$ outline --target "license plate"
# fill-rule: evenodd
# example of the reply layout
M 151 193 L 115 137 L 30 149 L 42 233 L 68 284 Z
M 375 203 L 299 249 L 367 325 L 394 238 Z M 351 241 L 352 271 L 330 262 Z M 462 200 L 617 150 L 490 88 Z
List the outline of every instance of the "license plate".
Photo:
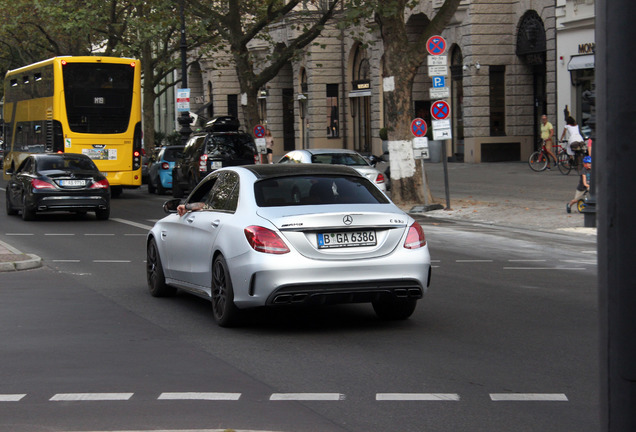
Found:
M 375 246 L 377 242 L 375 231 L 371 230 L 365 231 L 342 232 L 320 233 L 318 235 L 318 248 L 333 248 L 352 247 Z
M 218 169 L 222 168 L 222 161 L 212 161 L 211 164 L 211 168 L 214 169 Z
M 60 180 L 59 184 L 61 185 L 59 186 L 65 186 L 74 187 L 83 186 L 87 185 L 85 180 Z

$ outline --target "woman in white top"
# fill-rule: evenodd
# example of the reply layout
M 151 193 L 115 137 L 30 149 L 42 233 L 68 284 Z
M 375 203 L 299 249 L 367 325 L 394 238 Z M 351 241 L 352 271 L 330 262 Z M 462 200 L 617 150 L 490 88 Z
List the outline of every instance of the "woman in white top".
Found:
M 577 124 L 574 118 L 570 116 L 566 120 L 566 124 L 561 137 L 561 141 L 563 140 L 567 132 L 568 138 L 568 143 L 566 147 L 566 152 L 571 156 L 575 155 L 571 148 L 572 144 L 578 144 L 582 146 L 584 144 L 584 140 L 580 132 L 579 126 Z

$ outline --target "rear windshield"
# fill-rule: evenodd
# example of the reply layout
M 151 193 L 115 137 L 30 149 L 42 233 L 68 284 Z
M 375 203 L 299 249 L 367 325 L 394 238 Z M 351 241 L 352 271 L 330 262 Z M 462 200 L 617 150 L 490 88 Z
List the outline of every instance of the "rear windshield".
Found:
M 63 67 L 63 75 L 66 107 L 69 126 L 72 131 L 80 133 L 109 134 L 122 133 L 126 131 L 128 127 L 131 113 L 134 78 L 134 68 L 127 64 L 69 63 Z
M 164 161 L 171 162 L 175 161 L 178 157 L 180 157 L 183 152 L 183 149 L 179 149 L 175 148 L 174 149 L 170 149 L 166 148 L 164 152 L 163 159 Z
M 249 135 L 240 133 L 229 133 L 225 134 L 212 135 L 208 141 L 207 146 L 207 151 L 209 156 L 236 159 L 242 159 L 253 160 L 256 149 L 255 145 L 252 139 Z
M 358 154 L 354 153 L 323 153 L 321 154 L 313 154 L 311 158 L 312 163 L 335 164 L 351 166 L 368 166 L 368 164 L 362 156 Z
M 91 160 L 87 158 L 82 158 L 66 157 L 64 158 L 56 156 L 46 156 L 38 158 L 37 165 L 38 171 L 62 170 L 65 171 L 97 171 L 97 168 Z
M 386 196 L 375 186 L 365 178 L 352 176 L 289 176 L 262 180 L 254 184 L 256 203 L 260 207 L 337 204 L 385 204 L 390 202 Z

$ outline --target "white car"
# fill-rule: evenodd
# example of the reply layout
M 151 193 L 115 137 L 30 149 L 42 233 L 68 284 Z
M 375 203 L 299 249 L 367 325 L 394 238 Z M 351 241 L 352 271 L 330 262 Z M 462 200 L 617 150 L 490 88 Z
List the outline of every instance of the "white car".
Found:
M 371 302 L 378 317 L 385 319 L 406 319 L 411 315 L 430 282 L 430 257 L 422 227 L 394 204 L 366 178 L 352 168 L 334 165 L 296 164 L 268 164 L 219 169 L 208 175 L 192 192 L 185 202 L 187 209 L 205 207 L 179 215 L 176 211 L 180 199 L 167 201 L 163 207 L 170 214 L 156 223 L 147 236 L 147 282 L 152 296 L 170 296 L 180 289 L 211 300 L 215 321 L 222 326 L 230 326 L 236 323 L 242 309 L 264 306 L 353 303 Z
M 334 164 L 350 166 L 373 182 L 381 191 L 386 192 L 388 180 L 384 174 L 369 164 L 369 162 L 361 155 L 353 150 L 343 149 L 305 149 L 290 151 L 281 158 L 278 163 L 301 163 L 324 164 Z

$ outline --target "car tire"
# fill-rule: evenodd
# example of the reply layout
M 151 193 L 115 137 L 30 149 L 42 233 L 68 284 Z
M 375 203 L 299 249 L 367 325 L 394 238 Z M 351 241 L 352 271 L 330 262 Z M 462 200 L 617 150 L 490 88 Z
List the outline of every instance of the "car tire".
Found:
M 109 207 L 105 209 L 97 209 L 95 210 L 96 218 L 99 220 L 108 220 L 110 215 L 110 207 Z
M 23 196 L 22 218 L 25 221 L 31 221 L 35 219 L 35 210 L 29 207 L 26 202 L 26 198 L 27 197 Z
M 10 201 L 9 197 L 9 193 L 7 191 L 6 196 L 6 201 L 5 199 L 6 205 L 6 211 L 7 215 L 11 216 L 16 215 L 18 214 L 18 210 L 14 208 Z
M 385 299 L 379 300 L 372 303 L 374 311 L 379 318 L 385 320 L 404 320 L 410 317 L 414 311 L 417 303 L 417 299 L 410 299 L 393 299 L 389 300 Z
M 150 294 L 154 297 L 165 297 L 174 295 L 177 289 L 166 284 L 163 268 L 157 245 L 154 239 L 151 239 L 148 244 L 147 251 L 146 269 L 147 275 L 147 281 Z
M 162 195 L 166 194 L 166 188 L 163 187 L 162 183 L 161 178 L 158 178 L 157 186 L 156 188 L 157 194 Z
M 173 183 L 172 194 L 174 198 L 183 198 L 184 194 L 184 192 L 179 182 L 173 171 Z
M 149 194 L 154 194 L 156 190 L 152 180 L 152 178 L 148 178 L 148 180 L 147 185 Z
M 217 324 L 222 327 L 231 327 L 237 324 L 238 320 L 239 311 L 234 302 L 234 297 L 233 288 L 226 261 L 221 254 L 213 261 L 212 274 L 212 279 L 211 300 L 214 318 Z

